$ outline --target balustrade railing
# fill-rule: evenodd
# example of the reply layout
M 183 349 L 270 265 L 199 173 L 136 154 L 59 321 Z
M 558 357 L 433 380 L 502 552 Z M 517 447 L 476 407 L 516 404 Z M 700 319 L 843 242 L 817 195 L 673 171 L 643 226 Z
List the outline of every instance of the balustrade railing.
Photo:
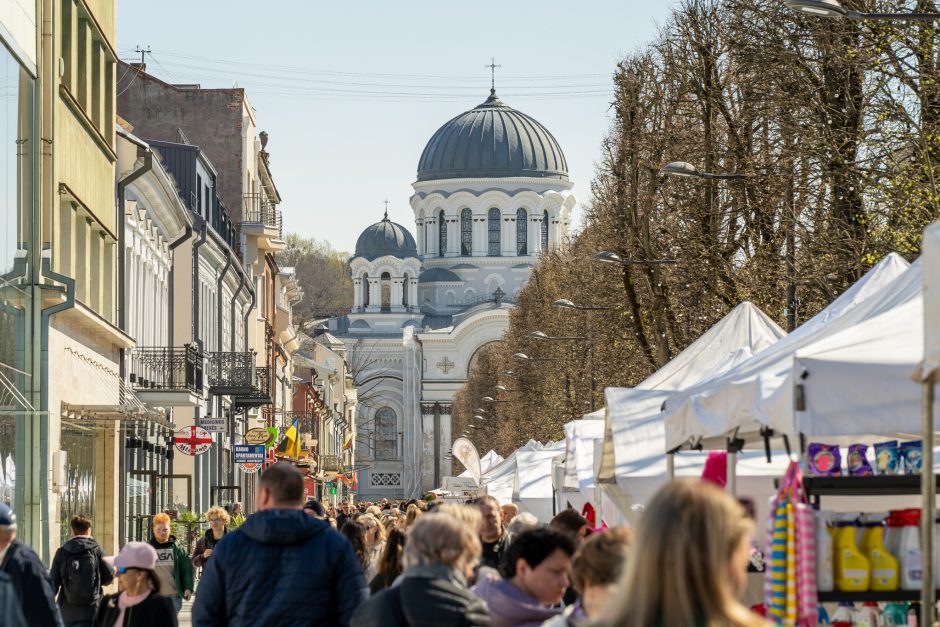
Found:
M 258 407 L 272 403 L 273 399 L 271 393 L 271 367 L 258 367 L 254 369 L 254 380 L 250 390 L 235 394 L 234 400 L 236 405 L 244 407 Z
M 277 209 L 275 205 L 269 202 L 263 193 L 251 193 L 243 195 L 243 201 L 242 224 L 262 224 L 267 227 L 277 229 L 279 236 L 282 232 L 282 218 L 281 211 Z
M 135 390 L 142 391 L 178 390 L 201 394 L 203 386 L 204 366 L 204 355 L 190 344 L 178 348 L 148 347 L 136 348 L 130 353 L 129 380 Z
M 211 352 L 208 361 L 209 366 L 208 381 L 210 391 L 214 394 L 226 394 L 233 395 L 250 394 L 256 382 L 255 356 L 253 352 Z

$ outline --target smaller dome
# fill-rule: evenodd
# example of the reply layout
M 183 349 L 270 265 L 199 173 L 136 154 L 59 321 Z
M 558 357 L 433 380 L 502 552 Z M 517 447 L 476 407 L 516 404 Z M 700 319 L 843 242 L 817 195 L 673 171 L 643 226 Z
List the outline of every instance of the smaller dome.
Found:
M 463 282 L 461 278 L 455 273 L 445 268 L 433 268 L 420 274 L 418 283 L 447 282 Z
M 382 220 L 366 228 L 358 238 L 355 249 L 355 257 L 362 257 L 370 261 L 385 256 L 391 256 L 403 259 L 417 257 L 417 247 L 414 237 L 405 227 L 389 220 L 387 214 Z

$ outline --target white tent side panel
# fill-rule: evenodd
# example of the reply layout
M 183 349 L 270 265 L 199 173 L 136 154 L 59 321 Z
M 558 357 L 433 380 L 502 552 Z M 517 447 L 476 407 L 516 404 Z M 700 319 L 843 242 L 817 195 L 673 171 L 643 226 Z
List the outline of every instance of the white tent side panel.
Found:
M 923 369 L 924 374 L 930 374 L 940 367 L 940 222 L 934 222 L 925 231 L 923 241 L 923 271 L 925 330 L 925 351 Z

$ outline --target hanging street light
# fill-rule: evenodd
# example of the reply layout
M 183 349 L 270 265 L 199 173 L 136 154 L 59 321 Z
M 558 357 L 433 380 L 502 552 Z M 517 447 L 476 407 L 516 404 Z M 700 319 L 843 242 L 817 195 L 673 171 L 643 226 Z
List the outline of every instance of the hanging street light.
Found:
M 599 251 L 593 256 L 596 261 L 624 266 L 639 265 L 669 265 L 678 263 L 678 260 L 672 259 L 639 260 L 631 259 L 622 259 L 617 253 L 610 251 Z
M 837 0 L 784 0 L 784 5 L 790 9 L 810 16 L 833 18 L 843 18 L 856 21 L 869 20 L 898 21 L 916 20 L 921 21 L 930 21 L 940 19 L 940 13 L 873 13 L 861 12 L 847 9 Z
M 559 299 L 553 302 L 553 305 L 561 308 L 572 309 L 582 311 L 605 311 L 610 310 L 610 307 L 592 306 L 583 306 L 575 304 L 574 302 L 568 299 Z
M 676 161 L 667 164 L 661 168 L 660 174 L 665 175 L 706 180 L 728 180 L 746 178 L 750 176 L 749 174 L 737 173 L 732 173 L 724 174 L 704 172 L 699 170 L 694 166 L 688 162 Z

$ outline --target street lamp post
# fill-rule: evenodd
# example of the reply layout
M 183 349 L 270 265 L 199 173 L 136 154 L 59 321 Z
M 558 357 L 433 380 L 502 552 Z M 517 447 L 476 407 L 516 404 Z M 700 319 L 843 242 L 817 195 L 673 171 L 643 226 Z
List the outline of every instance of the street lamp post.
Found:
M 590 386 L 590 408 L 591 412 L 595 412 L 595 398 L 596 382 L 595 371 L 594 348 L 595 339 L 590 333 L 590 321 L 589 324 L 589 332 L 588 336 L 549 336 L 541 331 L 533 331 L 529 333 L 529 337 L 542 341 L 561 341 L 588 342 L 588 347 Z
M 588 341 L 588 351 L 590 374 L 590 408 L 592 413 L 596 410 L 595 347 L 595 336 L 593 332 L 593 320 L 591 315 L 587 316 L 586 335 L 583 339 Z M 553 302 L 553 305 L 561 308 L 583 312 L 608 311 L 611 307 L 599 306 L 590 306 L 578 305 L 568 299 L 560 299 Z M 615 258 L 623 265 L 626 264 L 617 254 L 605 251 L 603 259 L 596 255 L 597 259 L 610 263 L 616 263 Z M 646 263 L 655 263 L 655 261 L 649 261 Z M 668 260 L 657 260 L 664 262 Z

